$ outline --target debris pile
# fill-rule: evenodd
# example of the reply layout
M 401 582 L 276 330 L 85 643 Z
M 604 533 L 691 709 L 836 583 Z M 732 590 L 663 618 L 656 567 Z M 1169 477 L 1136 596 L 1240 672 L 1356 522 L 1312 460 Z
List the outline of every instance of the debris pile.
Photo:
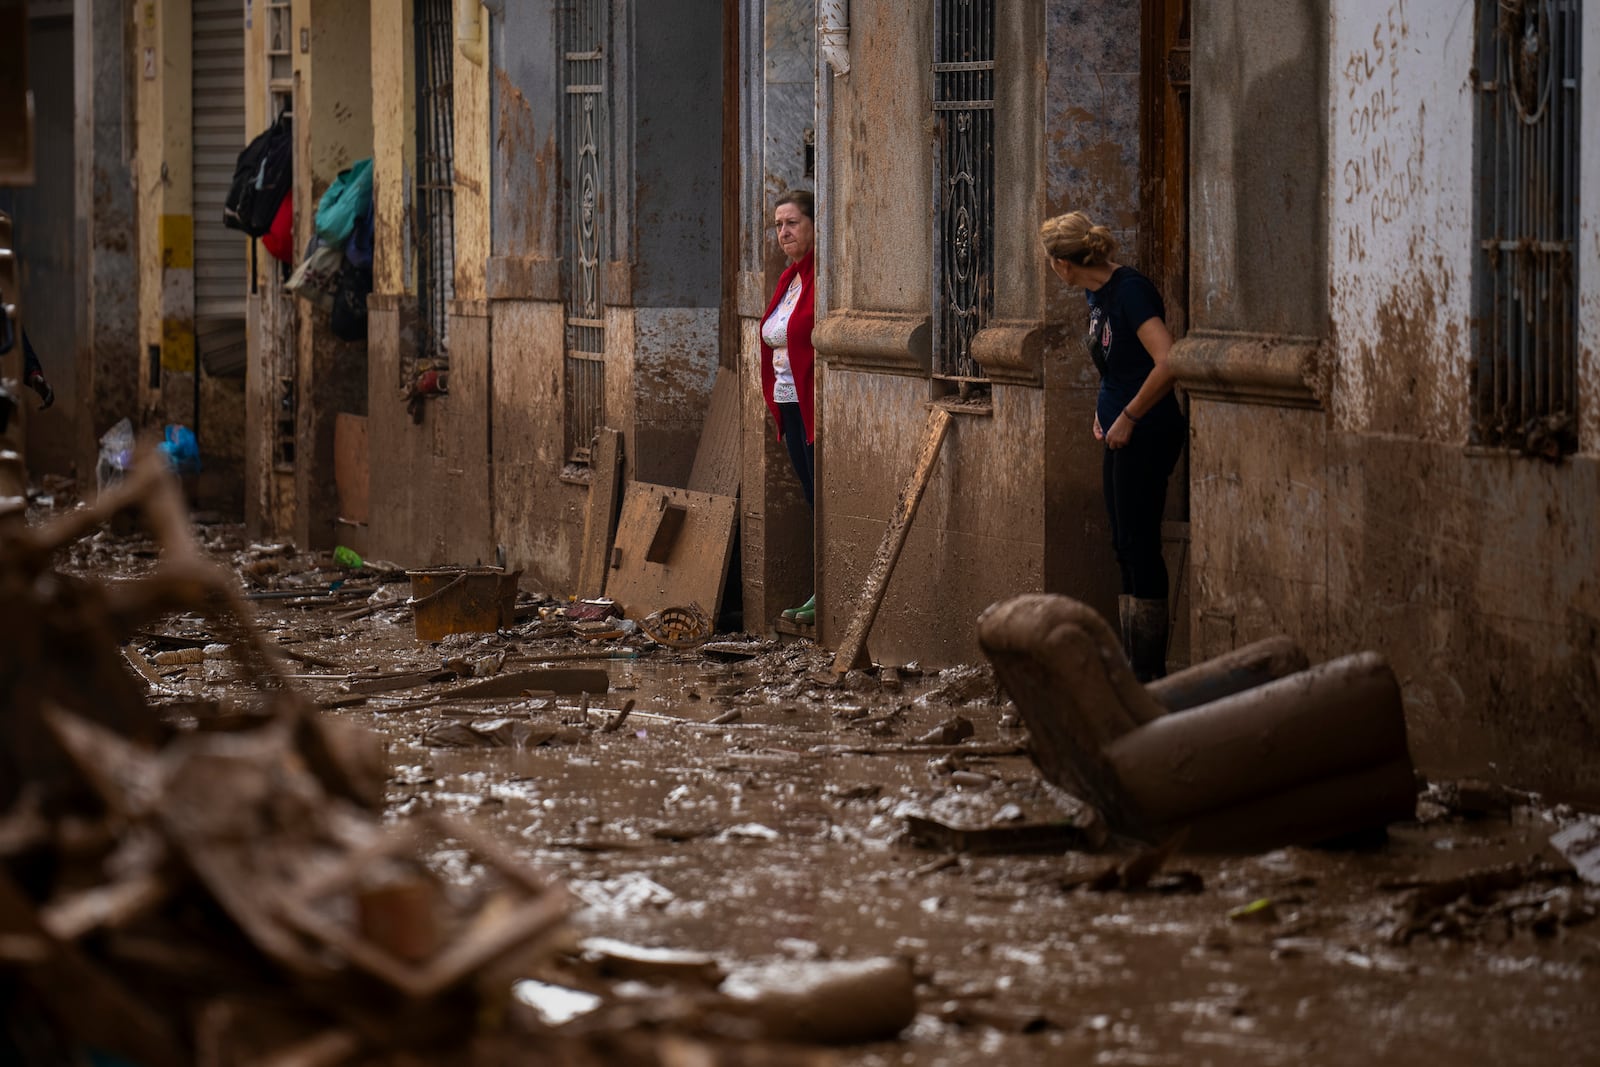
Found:
M 711 960 L 681 969 L 576 942 L 567 924 L 573 897 L 472 828 L 435 816 L 394 823 L 381 815 L 387 768 L 374 738 L 325 714 L 293 685 L 284 652 L 250 623 L 244 592 L 197 544 L 173 476 L 147 457 L 96 502 L 32 529 L 15 522 L 0 532 L 0 692 L 0 1059 L 62 1063 L 93 1052 L 147 1067 L 254 1064 L 306 1067 L 352 1063 L 811 1063 L 814 1054 L 771 1043 L 892 1038 L 915 1015 L 914 978 L 896 959 L 818 965 L 803 975 L 722 974 Z M 126 582 L 94 582 L 56 571 L 58 557 L 113 518 L 140 515 L 160 552 L 145 575 Z M 163 685 L 162 669 L 187 671 L 212 666 L 221 656 L 253 682 L 246 693 L 194 715 L 184 701 L 146 702 Z M 183 611 L 203 616 L 208 642 L 157 664 L 130 643 Z M 539 688 L 553 679 L 500 672 L 500 658 L 449 665 L 499 693 Z M 604 672 L 568 671 L 575 689 L 604 687 Z M 580 1011 L 551 1011 L 552 999 L 583 1003 Z M 452 844 L 449 870 L 438 863 L 440 842 Z
M 569 907 L 568 896 L 463 827 L 427 827 L 460 840 L 491 873 L 470 887 L 448 886 L 424 863 L 417 827 L 386 828 L 379 814 L 386 769 L 372 739 L 322 715 L 285 682 L 283 664 L 250 623 L 232 577 L 203 556 L 190 532 L 178 485 L 158 464 L 146 462 L 87 507 L 38 529 L 9 529 L 0 551 L 0 588 L 9 607 L 0 623 L 0 670 L 7 698 L 0 731 L 0 959 L 9 981 L 58 1023 L 74 1043 L 150 1066 L 248 1060 L 298 1049 L 286 1062 L 336 1063 L 365 1051 L 459 1043 L 476 1029 L 497 994 L 486 976 L 521 953 L 550 953 Z M 199 729 L 179 732 L 149 706 L 118 649 L 141 629 L 176 611 L 198 611 L 260 685 L 252 703 L 198 719 Z M 148 576 L 115 585 L 72 579 L 51 567 L 56 552 L 124 512 L 140 512 L 163 553 Z

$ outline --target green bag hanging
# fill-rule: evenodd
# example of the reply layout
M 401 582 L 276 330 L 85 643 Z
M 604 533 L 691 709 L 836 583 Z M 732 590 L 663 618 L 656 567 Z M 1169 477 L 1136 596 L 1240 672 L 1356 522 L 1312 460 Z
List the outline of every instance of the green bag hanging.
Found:
M 367 158 L 340 172 L 323 196 L 318 205 L 315 220 L 316 234 L 328 245 L 341 249 L 353 229 L 357 218 L 365 212 L 371 199 L 373 159 Z

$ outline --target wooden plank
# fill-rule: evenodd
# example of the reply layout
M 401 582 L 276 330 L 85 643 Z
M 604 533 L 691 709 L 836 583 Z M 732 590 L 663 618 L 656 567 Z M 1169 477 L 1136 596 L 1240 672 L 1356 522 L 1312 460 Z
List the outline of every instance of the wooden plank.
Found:
M 442 693 L 443 699 L 474 698 L 479 697 L 508 698 L 520 696 L 527 691 L 568 694 L 586 693 L 606 693 L 609 689 L 609 673 L 603 669 L 550 668 L 532 670 L 502 675 Z
M 334 438 L 334 471 L 340 518 L 355 524 L 366 524 L 369 517 L 369 489 L 370 475 L 367 420 L 365 416 L 341 412 L 336 415 Z
M 892 573 L 947 433 L 951 415 L 942 407 L 934 407 L 930 412 L 926 437 L 916 466 L 900 495 L 897 507 L 874 557 L 854 616 L 834 660 L 833 670 L 838 676 L 843 674 L 864 659 L 868 635 L 880 606 Z
M 604 591 L 607 575 L 606 563 L 609 558 L 622 481 L 623 459 L 623 443 L 621 431 L 603 427 L 598 434 L 591 461 L 591 479 L 576 594 L 581 597 L 600 596 Z
M 740 491 L 741 479 L 741 440 L 739 418 L 739 381 L 737 371 L 724 367 L 718 369 L 687 488 L 694 492 L 737 497 Z
M 737 509 L 737 498 L 636 482 L 627 488 L 616 538 L 618 564 L 607 582 L 607 595 L 615 600 L 629 618 L 639 619 L 664 608 L 697 605 L 713 620 L 719 610 L 731 550 Z M 652 561 L 648 556 L 664 510 L 675 506 L 683 509 L 684 517 L 677 548 L 666 563 Z

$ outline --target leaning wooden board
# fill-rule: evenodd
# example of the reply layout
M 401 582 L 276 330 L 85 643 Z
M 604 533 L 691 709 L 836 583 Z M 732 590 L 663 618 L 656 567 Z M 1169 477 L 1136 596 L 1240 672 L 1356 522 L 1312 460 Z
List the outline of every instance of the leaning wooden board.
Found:
M 606 584 L 606 595 L 616 601 L 629 618 L 640 619 L 663 608 L 696 604 L 713 619 L 718 613 L 731 551 L 738 498 L 643 483 L 631 483 L 625 495 L 615 541 L 612 570 Z
M 868 637 L 899 556 L 938 457 L 950 423 L 950 412 L 935 406 L 930 412 L 926 435 L 917 463 L 900 494 L 896 510 L 885 530 L 883 538 L 873 560 L 852 620 L 836 654 L 832 670 L 841 676 L 854 667 L 870 665 L 866 651 Z
M 741 468 L 741 429 L 739 417 L 739 379 L 736 371 L 723 367 L 718 369 L 687 487 L 692 491 L 731 496 L 739 496 Z
M 577 590 L 577 596 L 588 597 L 598 596 L 604 591 L 607 560 L 610 554 L 612 533 L 622 479 L 623 461 L 623 443 L 621 431 L 603 427 L 598 433 L 591 466 L 591 481 L 586 512 Z

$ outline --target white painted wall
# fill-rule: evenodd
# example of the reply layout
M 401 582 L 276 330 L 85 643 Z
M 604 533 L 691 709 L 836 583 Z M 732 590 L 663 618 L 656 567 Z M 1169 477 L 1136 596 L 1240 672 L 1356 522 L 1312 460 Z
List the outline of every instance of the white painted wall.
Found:
M 1471 323 L 1473 296 L 1474 125 L 1476 101 L 1471 80 L 1475 53 L 1475 0 L 1335 0 L 1331 5 L 1329 212 L 1331 315 L 1335 347 L 1333 414 L 1340 430 L 1396 434 L 1447 443 L 1467 443 L 1471 424 L 1470 372 L 1476 355 Z M 1580 364 L 1581 448 L 1586 453 L 1600 452 L 1600 215 L 1600 137 L 1585 142 L 1580 181 Z M 1582 122 L 1592 130 L 1600 113 L 1600 5 L 1585 4 Z
M 1471 309 L 1473 98 L 1469 78 L 1474 48 L 1473 0 L 1337 0 L 1331 5 L 1329 233 L 1330 243 L 1330 311 L 1336 348 L 1332 403 L 1337 426 L 1353 432 L 1394 432 L 1436 441 L 1465 442 L 1470 422 L 1469 376 L 1472 354 L 1467 324 Z M 1399 348 L 1427 347 L 1430 380 L 1408 384 L 1414 374 Z M 1400 403 L 1393 390 L 1414 399 Z

